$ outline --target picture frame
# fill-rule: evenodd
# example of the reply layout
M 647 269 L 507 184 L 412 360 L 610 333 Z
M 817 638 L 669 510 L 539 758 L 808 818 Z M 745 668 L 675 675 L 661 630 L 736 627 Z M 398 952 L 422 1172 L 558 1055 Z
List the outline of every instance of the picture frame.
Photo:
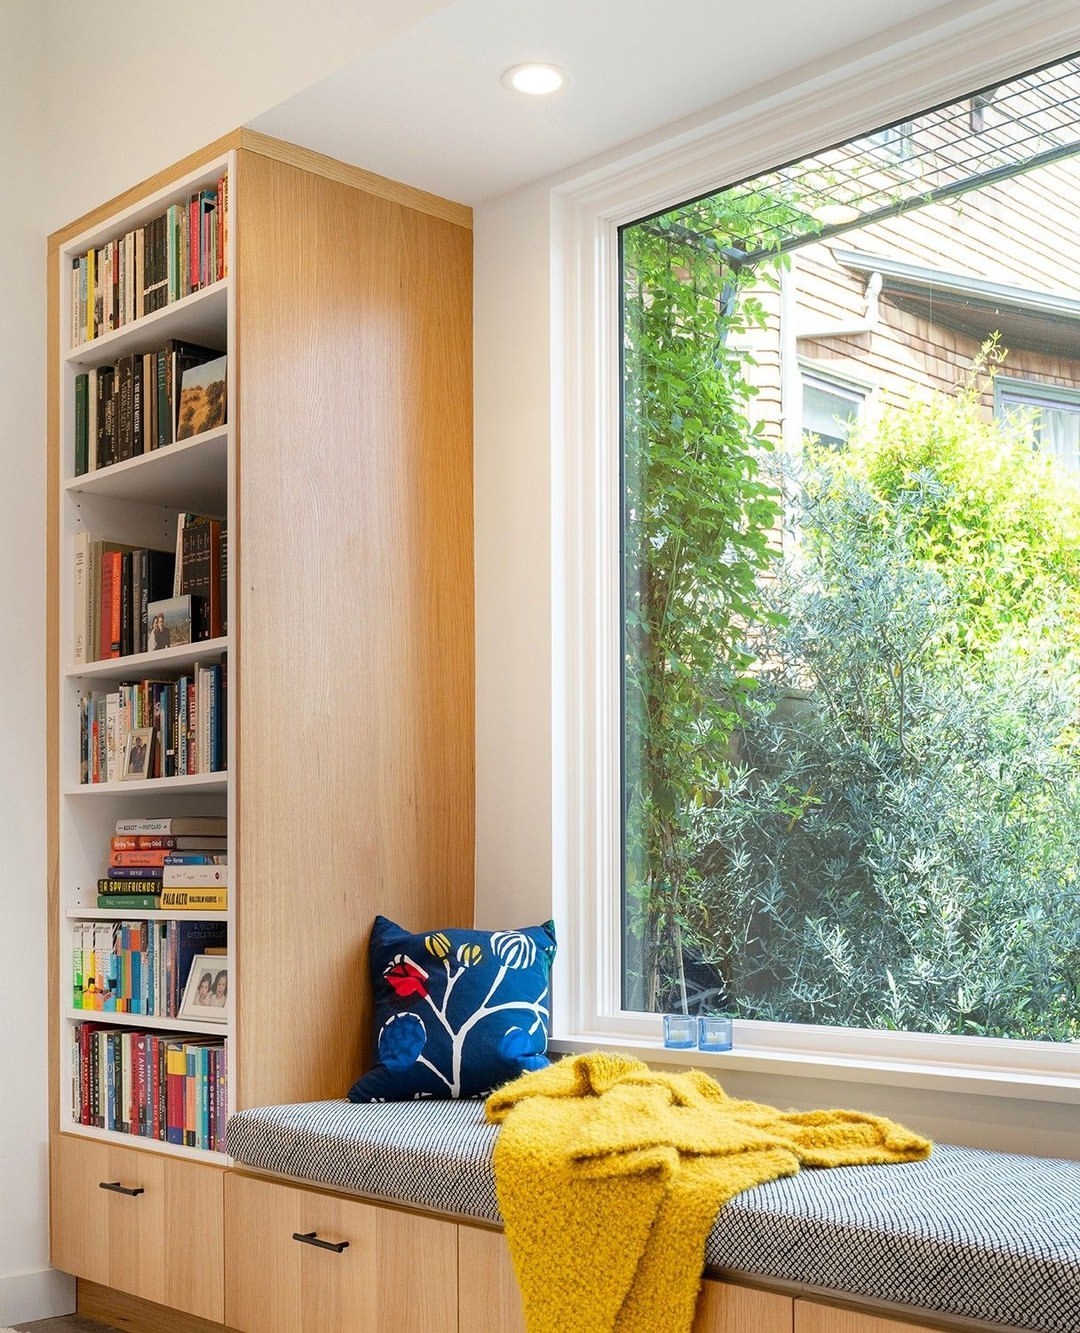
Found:
M 152 652 L 179 645 L 189 644 L 192 640 L 193 600 L 191 594 L 154 601 L 148 604 L 146 611 L 147 650 Z
M 144 780 L 149 777 L 151 770 L 151 762 L 154 739 L 154 729 L 149 727 L 131 729 L 127 735 L 124 746 L 121 774 L 121 780 Z
M 185 367 L 182 372 L 177 414 L 178 418 L 176 437 L 179 441 L 208 431 L 226 423 L 226 384 L 227 356 L 223 355 L 212 360 Z
M 227 955 L 219 954 L 195 955 L 192 961 L 179 1011 L 179 1017 L 201 1022 L 225 1023 L 227 1018 L 229 978 L 229 960 Z

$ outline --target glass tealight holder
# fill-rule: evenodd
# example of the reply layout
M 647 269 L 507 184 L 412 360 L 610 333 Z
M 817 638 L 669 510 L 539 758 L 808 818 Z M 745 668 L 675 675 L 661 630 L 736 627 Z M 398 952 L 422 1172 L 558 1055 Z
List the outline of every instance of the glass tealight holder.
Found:
M 694 1049 L 697 1038 L 697 1021 L 694 1016 L 685 1014 L 664 1014 L 663 1021 L 664 1047 L 672 1049 Z
M 700 1015 L 698 1021 L 697 1045 L 700 1050 L 714 1052 L 732 1050 L 732 1018 L 727 1015 Z

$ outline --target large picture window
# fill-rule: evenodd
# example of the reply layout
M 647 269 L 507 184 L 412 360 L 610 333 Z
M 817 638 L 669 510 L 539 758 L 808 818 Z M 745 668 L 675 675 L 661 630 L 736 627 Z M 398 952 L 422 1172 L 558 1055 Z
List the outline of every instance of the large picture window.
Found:
M 745 1020 L 853 1029 L 1048 1042 L 1080 1041 L 1080 485 L 1073 430 L 1080 393 L 1079 307 L 1080 255 L 1080 63 L 1070 59 L 980 93 L 977 118 L 970 97 L 903 123 L 904 154 L 882 154 L 880 132 L 621 228 L 622 323 L 622 1002 L 627 1011 L 726 1010 Z M 1029 395 L 1005 413 L 994 381 L 1006 371 Z M 859 410 L 853 382 L 875 384 L 873 413 Z

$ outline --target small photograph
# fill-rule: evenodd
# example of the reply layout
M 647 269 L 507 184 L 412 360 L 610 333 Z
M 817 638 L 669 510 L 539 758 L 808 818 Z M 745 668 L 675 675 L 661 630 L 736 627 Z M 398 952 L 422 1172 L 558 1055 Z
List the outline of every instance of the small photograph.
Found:
M 195 955 L 192 962 L 178 1017 L 201 1021 L 225 1022 L 228 997 L 229 965 L 226 955 Z
M 226 375 L 227 357 L 223 355 L 213 360 L 183 369 L 178 410 L 177 440 L 206 432 L 226 422 Z
M 135 780 L 148 778 L 150 771 L 150 763 L 154 732 L 152 728 L 140 728 L 129 731 L 124 748 L 121 780 Z
M 147 612 L 147 651 L 157 651 L 168 647 L 190 643 L 192 630 L 192 596 L 186 595 L 148 603 Z

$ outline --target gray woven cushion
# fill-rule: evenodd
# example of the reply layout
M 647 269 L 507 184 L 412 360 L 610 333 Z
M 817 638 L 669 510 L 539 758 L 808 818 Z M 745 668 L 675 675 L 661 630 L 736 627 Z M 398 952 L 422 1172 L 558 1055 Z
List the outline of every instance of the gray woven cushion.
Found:
M 899 1165 L 811 1170 L 743 1192 L 721 1210 L 706 1245 L 709 1268 L 775 1279 L 1039 1333 L 1076 1333 L 1080 1328 L 1080 1163 L 938 1146 L 928 1161 Z M 240 1112 L 228 1121 L 227 1150 L 240 1164 L 449 1214 L 499 1222 L 491 1161 L 497 1128 L 486 1123 L 479 1100 L 353 1104 L 336 1101 L 279 1106 Z

